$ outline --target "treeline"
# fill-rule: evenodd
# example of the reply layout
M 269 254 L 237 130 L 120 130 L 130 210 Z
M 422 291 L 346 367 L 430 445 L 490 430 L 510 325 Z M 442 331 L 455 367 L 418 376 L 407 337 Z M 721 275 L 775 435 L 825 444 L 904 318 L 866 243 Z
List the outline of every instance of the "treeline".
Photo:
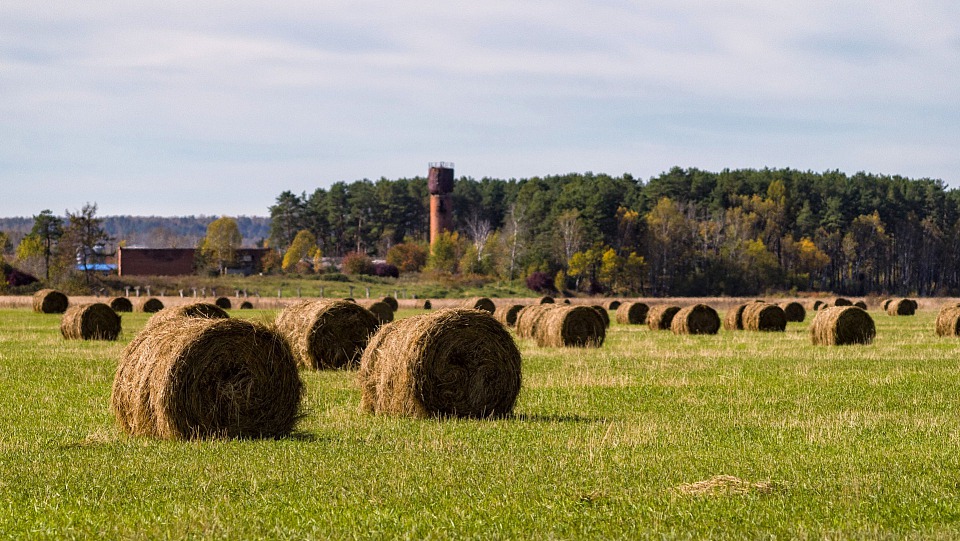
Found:
M 628 175 L 616 176 L 589 173 L 507 180 L 460 178 L 453 189 L 455 231 L 432 250 L 425 270 L 443 273 L 498 276 L 507 279 L 536 276 L 537 287 L 661 295 L 748 295 L 779 290 L 825 290 L 852 295 L 878 294 L 960 294 L 960 193 L 937 180 L 833 171 L 822 173 L 784 169 L 706 171 L 675 168 L 645 182 Z M 425 177 L 393 180 L 339 182 L 308 194 L 281 193 L 271 208 L 270 245 L 284 253 L 300 230 L 309 231 L 323 256 L 343 256 L 354 253 L 385 257 L 396 245 L 426 247 L 429 225 L 429 199 Z

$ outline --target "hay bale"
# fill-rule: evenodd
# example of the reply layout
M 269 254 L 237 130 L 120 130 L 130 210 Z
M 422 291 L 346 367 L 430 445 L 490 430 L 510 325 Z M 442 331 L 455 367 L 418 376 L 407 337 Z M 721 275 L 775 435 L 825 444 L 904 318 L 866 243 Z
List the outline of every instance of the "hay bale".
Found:
M 133 312 L 133 304 L 128 298 L 124 297 L 115 297 L 110 300 L 109 305 L 115 312 Z
M 553 297 L 549 296 L 543 296 L 538 300 L 538 304 L 553 304 L 555 303 L 555 299 Z
M 559 306 L 546 311 L 539 320 L 534 330 L 534 336 L 539 347 L 601 347 L 605 338 L 606 328 L 601 317 L 593 308 L 586 306 Z
M 938 336 L 945 337 L 943 336 L 953 337 L 960 336 L 960 304 L 949 304 L 941 307 L 937 317 L 935 329 Z
M 372 302 L 367 302 L 360 305 L 372 313 L 377 319 L 380 325 L 392 322 L 394 318 L 394 311 L 390 306 L 390 305 L 382 301 L 376 301 Z
M 671 324 L 671 329 L 674 334 L 717 334 L 721 325 L 721 320 L 716 310 L 709 306 L 704 304 L 697 304 L 683 308 L 675 315 Z
M 184 305 L 165 308 L 157 312 L 148 320 L 147 325 L 152 325 L 164 321 L 172 319 L 224 319 L 229 318 L 229 314 L 224 310 L 214 304 L 208 303 L 201 302 Z
M 650 307 L 646 318 L 646 322 L 649 328 L 656 331 L 663 330 L 670 330 L 673 319 L 680 310 L 680 306 L 666 305 L 655 305 Z
M 214 304 L 222 309 L 227 310 L 232 308 L 232 304 L 228 297 L 219 297 L 215 300 Z
M 165 308 L 163 302 L 156 298 L 152 297 L 143 301 L 140 305 L 140 311 L 146 313 L 155 313 L 159 312 Z
M 563 301 L 563 305 L 564 304 L 570 305 L 571 303 L 570 299 L 564 299 Z
M 784 312 L 787 322 L 803 322 L 805 319 L 806 311 L 802 304 L 798 302 L 793 301 L 789 302 L 784 302 L 779 305 Z
M 389 306 L 392 311 L 396 312 L 399 308 L 399 304 L 396 298 L 390 296 L 386 296 L 381 299 L 381 301 Z
M 346 297 L 342 299 L 347 302 L 356 303 L 356 301 L 354 298 L 350 297 Z
M 295 358 L 301 366 L 317 369 L 356 368 L 360 357 L 370 337 L 380 325 L 377 316 L 365 308 L 354 303 L 340 300 L 305 300 L 288 306 L 278 314 L 276 321 L 277 329 L 289 342 Z
M 483 418 L 504 416 L 511 413 L 521 387 L 521 355 L 508 331 L 486 311 L 463 309 L 445 309 L 404 319 L 383 327 L 372 339 L 362 358 L 358 380 L 362 389 L 361 410 L 379 414 L 405 415 L 414 417 L 449 416 Z
M 110 306 L 104 303 L 91 303 L 93 304 L 76 305 L 69 308 L 62 317 L 60 328 L 62 336 L 67 339 L 98 340 L 116 340 L 121 332 L 121 318 Z
M 867 303 L 863 300 L 859 300 L 859 301 L 854 302 L 853 306 L 855 306 L 864 310 L 868 309 Z
M 872 342 L 876 333 L 874 322 L 868 313 L 862 309 L 852 306 L 843 306 L 839 307 L 829 307 L 819 312 L 814 318 L 809 328 L 813 345 L 834 345 L 867 344 Z
M 431 310 L 432 308 L 432 304 L 430 300 L 425 300 L 422 304 L 422 309 L 427 310 Z
M 610 318 L 607 310 L 603 306 L 599 305 L 591 305 L 591 309 L 592 308 L 597 311 L 597 312 L 601 317 L 604 323 L 605 328 L 609 328 L 610 322 Z
M 254 308 L 253 304 L 249 301 L 243 301 L 240 306 L 239 308 L 242 310 L 252 309 Z
M 646 322 L 647 315 L 649 308 L 645 303 L 639 302 L 623 302 L 618 308 L 616 312 L 616 319 L 618 323 L 638 325 Z
M 782 332 L 786 330 L 787 320 L 784 310 L 779 306 L 774 304 L 760 303 L 751 303 L 746 306 L 742 314 L 743 330 L 769 332 Z
M 531 305 L 523 307 L 518 313 L 515 325 L 515 330 L 519 338 L 535 338 L 535 330 L 539 324 L 541 318 L 551 309 L 557 307 L 554 305 Z
M 614 311 L 618 309 L 621 304 L 622 303 L 618 300 L 612 300 L 608 302 L 607 301 L 606 306 L 605 306 L 607 310 Z
M 740 304 L 731 308 L 725 313 L 722 324 L 723 328 L 728 331 L 744 330 L 744 328 L 742 316 L 744 311 L 748 304 Z
M 69 305 L 68 297 L 63 293 L 57 290 L 51 289 L 42 289 L 33 294 L 33 308 L 34 312 L 49 314 L 56 313 L 65 313 Z
M 474 297 L 462 301 L 459 307 L 461 308 L 470 309 L 483 310 L 494 315 L 496 307 L 491 299 L 484 297 Z
M 895 316 L 911 316 L 915 314 L 917 307 L 916 300 L 902 298 L 893 300 L 888 305 L 886 311 L 888 315 Z
M 887 310 L 889 306 L 893 301 L 893 299 L 885 299 L 882 303 L 882 308 L 885 312 Z
M 832 301 L 831 306 L 835 307 L 842 306 L 851 306 L 854 304 L 850 300 L 841 297 L 837 297 Z
M 828 306 L 827 305 L 826 303 L 820 300 L 814 300 L 810 305 L 811 310 L 814 311 L 818 311 Z
M 179 318 L 163 320 L 144 328 L 124 350 L 117 369 L 111 396 L 111 408 L 122 431 L 133 435 L 172 439 L 191 439 L 215 437 L 274 438 L 289 434 L 300 416 L 300 401 L 303 390 L 296 363 L 285 340 L 274 330 L 260 323 L 238 319 Z
M 519 312 L 525 307 L 525 305 L 519 304 L 506 304 L 497 306 L 494 315 L 497 320 L 506 326 L 512 327 L 515 326 Z

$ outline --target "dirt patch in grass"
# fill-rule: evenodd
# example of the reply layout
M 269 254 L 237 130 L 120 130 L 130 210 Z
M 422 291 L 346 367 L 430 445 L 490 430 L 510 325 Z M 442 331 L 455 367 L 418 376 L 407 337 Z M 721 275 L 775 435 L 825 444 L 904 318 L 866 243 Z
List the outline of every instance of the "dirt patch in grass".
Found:
M 772 492 L 774 486 L 769 482 L 750 482 L 731 475 L 717 475 L 709 479 L 680 485 L 674 489 L 681 494 L 688 496 L 707 496 L 736 495 L 754 493 L 759 493 L 763 494 Z

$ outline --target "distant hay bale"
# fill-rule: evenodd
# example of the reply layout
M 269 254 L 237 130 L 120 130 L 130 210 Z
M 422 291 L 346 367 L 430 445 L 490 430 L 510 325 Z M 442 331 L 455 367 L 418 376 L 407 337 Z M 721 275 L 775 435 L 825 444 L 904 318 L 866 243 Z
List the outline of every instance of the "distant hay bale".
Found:
M 721 320 L 716 310 L 709 306 L 704 304 L 697 304 L 683 308 L 675 315 L 671 324 L 671 329 L 674 334 L 717 334 L 721 325 Z
M 354 298 L 350 297 L 346 297 L 342 299 L 342 300 L 353 303 L 356 303 L 356 301 Z
M 830 304 L 835 307 L 842 306 L 852 306 L 853 304 L 851 300 L 842 297 L 838 297 L 833 300 L 834 301 Z
M 252 309 L 254 308 L 253 304 L 249 301 L 243 301 L 240 306 L 239 308 L 242 310 Z
M 535 330 L 540 323 L 540 320 L 547 312 L 556 307 L 553 305 L 541 305 L 530 305 L 523 308 L 518 312 L 515 324 L 515 330 L 518 337 L 530 339 L 535 338 Z
M 818 311 L 828 306 L 827 305 L 826 303 L 820 300 L 813 300 L 810 306 L 812 311 Z
M 219 297 L 215 300 L 214 304 L 222 309 L 227 310 L 232 308 L 232 304 L 229 298 L 225 297 Z
M 645 324 L 649 308 L 647 304 L 640 302 L 628 302 L 621 303 L 616 312 L 616 319 L 618 323 L 636 325 Z
M 784 302 L 779 305 L 784 312 L 787 322 L 804 322 L 806 315 L 806 311 L 802 304 L 798 302 L 793 301 L 789 302 Z
M 597 311 L 597 312 L 601 317 L 604 323 L 605 328 L 609 328 L 610 323 L 610 319 L 608 311 L 603 306 L 599 305 L 591 305 L 592 308 Z
M 494 318 L 506 326 L 512 327 L 516 324 L 518 313 L 526 306 L 521 304 L 505 304 L 501 305 L 498 305 L 494 313 Z
M 134 435 L 165 439 L 234 438 L 274 438 L 289 435 L 300 415 L 300 402 L 303 389 L 295 361 L 285 340 L 276 332 L 263 324 L 240 319 L 179 318 L 163 320 L 144 328 L 124 350 L 117 369 L 111 395 L 111 408 L 122 431 Z
M 917 307 L 916 301 L 909 299 L 901 298 L 903 299 L 893 299 L 888 305 L 886 311 L 888 315 L 895 316 L 911 316 L 915 314 Z
M 570 305 L 571 303 L 570 299 L 564 299 L 563 301 L 563 305 L 564 304 Z
M 742 316 L 743 329 L 750 331 L 773 332 L 781 332 L 785 331 L 787 324 L 787 319 L 784 310 L 779 305 L 763 303 L 753 303 L 747 305 L 744 310 Z
M 399 308 L 399 304 L 397 299 L 389 295 L 382 298 L 381 301 L 386 304 L 390 307 L 392 311 L 396 312 Z
M 549 296 L 543 296 L 538 300 L 538 304 L 553 304 L 555 303 L 555 299 L 553 297 Z
M 854 302 L 853 306 L 855 306 L 864 310 L 868 309 L 867 303 L 863 300 L 859 300 L 859 301 Z
M 115 312 L 133 312 L 133 304 L 128 298 L 124 297 L 115 297 L 110 300 L 109 305 Z
M 380 325 L 377 316 L 362 306 L 342 300 L 305 300 L 285 307 L 276 318 L 277 329 L 290 343 L 294 356 L 300 365 L 307 368 L 322 369 L 356 368 L 360 357 L 370 337 Z
M 945 337 L 953 337 L 960 336 L 960 304 L 947 304 L 941 308 L 937 316 L 935 329 L 938 336 Z
M 722 324 L 723 328 L 728 331 L 744 330 L 743 319 L 742 320 L 743 313 L 748 304 L 739 304 L 727 310 L 724 316 Z
M 375 315 L 380 325 L 392 322 L 394 318 L 394 310 L 390 308 L 390 305 L 382 301 L 376 301 L 374 302 L 368 302 L 361 305 Z
M 665 330 L 670 330 L 673 319 L 680 310 L 680 306 L 668 305 L 655 305 L 650 307 L 646 317 L 646 322 L 649 328 L 656 331 Z
M 141 312 L 148 313 L 156 313 L 164 309 L 164 303 L 157 298 L 151 297 L 142 302 L 139 307 Z
M 545 312 L 539 320 L 533 334 L 539 347 L 601 347 L 605 338 L 606 329 L 601 316 L 590 306 L 559 306 Z
M 484 310 L 491 314 L 494 314 L 496 307 L 491 299 L 484 297 L 473 297 L 462 301 L 459 307 L 469 309 Z
M 887 310 L 889 306 L 893 301 L 893 299 L 885 299 L 882 303 L 882 308 L 885 312 Z
M 511 413 L 521 387 L 521 355 L 508 331 L 486 311 L 455 308 L 410 317 L 383 327 L 371 340 L 362 357 L 358 380 L 362 390 L 361 410 L 377 414 L 400 415 L 420 418 L 449 416 L 477 418 L 502 417 Z
M 840 307 L 831 307 L 821 310 L 814 318 L 810 326 L 811 339 L 814 345 L 835 345 L 868 344 L 872 342 L 876 334 L 874 322 L 868 313 L 862 309 L 852 306 L 842 306 Z
M 157 312 L 148 320 L 147 325 L 151 325 L 171 319 L 224 319 L 229 318 L 229 314 L 223 309 L 214 304 L 202 302 L 201 302 L 165 308 Z
M 69 308 L 62 317 L 60 328 L 62 336 L 67 339 L 82 340 L 116 340 L 121 331 L 121 318 L 110 306 L 104 303 L 91 303 L 93 304 L 76 305 Z
M 432 304 L 430 300 L 424 300 L 422 304 L 421 308 L 425 310 L 431 310 L 432 308 Z
M 611 311 L 615 311 L 620 307 L 621 303 L 619 300 L 611 300 L 606 303 L 606 309 Z
M 51 289 L 42 289 L 33 294 L 33 308 L 34 312 L 49 314 L 56 313 L 65 313 L 69 305 L 68 297 L 63 293 L 57 290 Z

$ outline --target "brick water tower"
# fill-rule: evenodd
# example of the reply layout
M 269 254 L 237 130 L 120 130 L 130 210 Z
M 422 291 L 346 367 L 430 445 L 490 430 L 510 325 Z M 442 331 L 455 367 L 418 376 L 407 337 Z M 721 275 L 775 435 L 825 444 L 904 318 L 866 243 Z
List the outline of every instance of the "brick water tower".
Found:
M 453 210 L 452 195 L 454 180 L 454 164 L 446 162 L 429 163 L 428 187 L 430 195 L 430 240 L 431 246 L 443 231 L 452 231 L 453 225 Z

